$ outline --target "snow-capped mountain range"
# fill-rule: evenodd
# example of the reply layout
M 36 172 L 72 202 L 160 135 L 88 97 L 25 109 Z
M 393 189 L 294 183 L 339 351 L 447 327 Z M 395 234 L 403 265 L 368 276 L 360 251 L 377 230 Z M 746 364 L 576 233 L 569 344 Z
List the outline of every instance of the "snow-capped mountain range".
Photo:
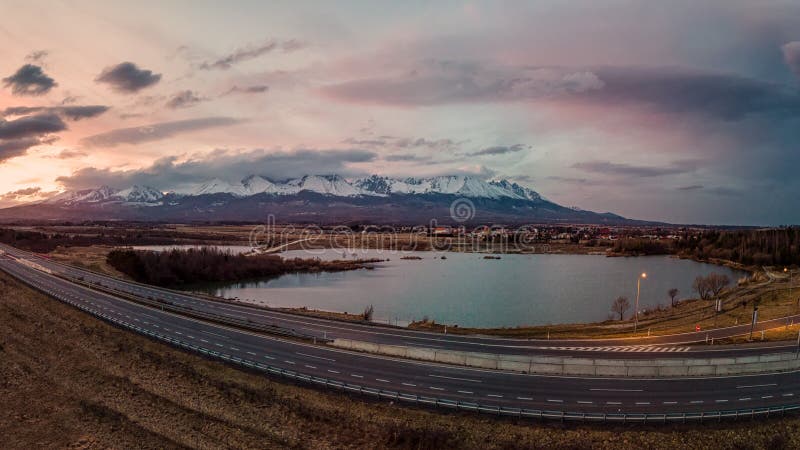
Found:
M 262 222 L 270 216 L 287 223 L 342 224 L 362 223 L 383 224 L 428 224 L 435 220 L 439 223 L 567 223 L 628 224 L 637 222 L 611 213 L 601 213 L 564 207 L 546 199 L 533 190 L 507 180 L 486 181 L 476 177 L 460 175 L 419 178 L 396 178 L 374 175 L 368 177 L 348 179 L 338 175 L 308 175 L 283 181 L 253 174 L 238 182 L 216 179 L 200 183 L 181 185 L 165 190 L 139 185 L 120 190 L 107 187 L 65 192 L 43 201 L 0 209 L 0 220 L 68 220 L 72 221 L 103 220 L 161 221 L 166 222 Z M 466 197 L 472 202 L 465 216 L 454 216 L 454 204 Z
M 116 190 L 105 186 L 95 189 L 65 192 L 43 201 L 48 204 L 98 203 L 112 201 L 143 204 L 159 204 L 169 194 L 179 197 L 191 197 L 215 194 L 229 194 L 235 197 L 246 197 L 260 194 L 281 195 L 291 195 L 308 192 L 337 197 L 358 197 L 362 196 L 383 197 L 399 195 L 443 194 L 471 198 L 528 200 L 533 201 L 543 200 L 541 195 L 530 189 L 506 180 L 486 181 L 475 177 L 459 175 L 424 178 L 408 178 L 400 179 L 374 175 L 367 177 L 348 180 L 338 175 L 309 175 L 282 181 L 275 181 L 262 176 L 251 175 L 236 183 L 226 181 L 216 178 L 206 182 L 180 186 L 165 193 L 150 187 L 137 185 L 123 190 Z

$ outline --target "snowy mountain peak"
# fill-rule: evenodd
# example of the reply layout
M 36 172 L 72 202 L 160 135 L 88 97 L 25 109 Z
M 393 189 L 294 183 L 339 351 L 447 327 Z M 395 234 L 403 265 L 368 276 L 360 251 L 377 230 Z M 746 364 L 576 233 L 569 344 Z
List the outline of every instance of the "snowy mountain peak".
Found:
M 259 175 L 251 175 L 238 182 L 230 182 L 217 178 L 201 183 L 182 185 L 170 193 L 180 197 L 220 194 L 228 194 L 237 197 L 245 197 L 262 194 L 275 195 L 291 195 L 307 192 L 340 197 L 440 194 L 461 196 L 471 198 L 502 199 L 525 200 L 535 202 L 544 200 L 537 192 L 507 180 L 487 181 L 477 177 L 462 175 L 440 176 L 425 178 L 407 178 L 401 179 L 375 175 L 351 180 L 335 174 L 328 175 L 309 175 L 278 182 Z M 120 201 L 132 203 L 154 204 L 162 201 L 164 194 L 160 191 L 150 187 L 137 185 L 124 190 L 118 191 L 106 186 L 96 189 L 66 192 L 45 201 L 48 203 L 93 203 L 105 201 Z
M 112 197 L 116 199 L 120 199 L 127 202 L 136 203 L 156 203 L 162 200 L 164 196 L 162 192 L 148 186 L 133 185 L 132 187 L 115 193 Z

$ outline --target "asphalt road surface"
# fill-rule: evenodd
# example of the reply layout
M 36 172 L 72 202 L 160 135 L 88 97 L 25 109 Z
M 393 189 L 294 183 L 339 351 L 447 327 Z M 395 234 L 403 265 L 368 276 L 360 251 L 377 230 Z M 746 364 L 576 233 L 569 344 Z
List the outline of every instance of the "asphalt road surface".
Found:
M 94 283 L 99 282 L 105 287 L 136 296 L 161 300 L 198 311 L 290 329 L 305 334 L 322 338 L 343 338 L 384 344 L 500 354 L 558 356 L 556 355 L 587 356 L 599 358 L 665 358 L 742 356 L 795 350 L 796 343 L 776 343 L 752 346 L 711 346 L 704 345 L 688 346 L 684 345 L 741 335 L 749 332 L 750 324 L 698 332 L 629 339 L 578 339 L 556 340 L 516 339 L 482 336 L 449 335 L 378 325 L 351 323 L 312 317 L 211 300 L 203 297 L 119 279 L 50 260 L 0 243 L 0 249 L 15 257 L 30 260 L 62 276 Z M 800 315 L 760 322 L 755 327 L 756 331 L 778 327 L 795 321 L 800 322 Z
M 795 372 L 773 374 L 675 379 L 654 379 L 542 376 L 442 365 L 356 353 L 253 333 L 176 315 L 93 290 L 22 264 L 7 255 L 1 255 L 0 269 L 50 295 L 120 325 L 172 343 L 181 342 L 205 353 L 254 367 L 285 370 L 308 380 L 324 380 L 326 384 L 354 390 L 378 391 L 405 398 L 465 405 L 479 405 L 483 408 L 500 408 L 575 414 L 664 414 L 707 413 L 795 405 L 800 394 L 800 376 Z

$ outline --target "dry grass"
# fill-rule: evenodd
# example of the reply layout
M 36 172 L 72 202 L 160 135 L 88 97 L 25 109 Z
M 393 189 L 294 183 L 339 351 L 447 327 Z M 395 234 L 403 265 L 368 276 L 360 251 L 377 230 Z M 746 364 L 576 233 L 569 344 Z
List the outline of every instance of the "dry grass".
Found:
M 0 446 L 5 449 L 53 448 L 278 448 L 516 449 L 529 448 L 580 449 L 650 448 L 769 449 L 797 448 L 800 443 L 800 417 L 766 421 L 661 427 L 568 425 L 507 420 L 471 414 L 447 414 L 378 402 L 277 382 L 258 374 L 249 373 L 191 355 L 110 326 L 58 302 L 27 289 L 0 272 Z

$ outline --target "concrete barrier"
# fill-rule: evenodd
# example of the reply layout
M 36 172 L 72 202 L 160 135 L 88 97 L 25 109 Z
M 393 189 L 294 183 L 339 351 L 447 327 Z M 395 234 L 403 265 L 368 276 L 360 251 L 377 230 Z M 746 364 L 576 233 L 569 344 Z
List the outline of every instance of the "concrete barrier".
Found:
M 794 353 L 780 353 L 740 357 L 695 358 L 629 359 L 597 359 L 581 357 L 505 355 L 473 352 L 465 352 L 426 348 L 379 344 L 345 339 L 335 339 L 330 345 L 345 349 L 424 361 L 429 361 L 462 366 L 536 374 L 579 376 L 656 378 L 663 377 L 697 377 L 782 372 L 800 369 L 800 361 Z

